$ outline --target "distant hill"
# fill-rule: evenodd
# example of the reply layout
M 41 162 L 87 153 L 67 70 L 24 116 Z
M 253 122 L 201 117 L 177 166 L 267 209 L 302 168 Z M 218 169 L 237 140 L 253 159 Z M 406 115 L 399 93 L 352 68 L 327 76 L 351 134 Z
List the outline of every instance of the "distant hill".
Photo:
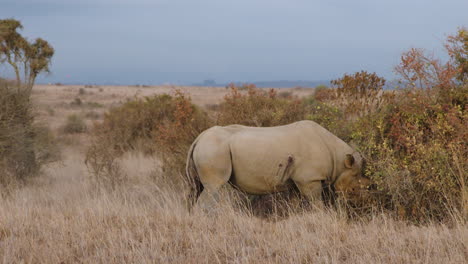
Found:
M 298 87 L 311 88 L 315 87 L 319 85 L 325 85 L 329 86 L 331 81 L 314 81 L 292 80 L 294 81 L 288 80 L 279 80 L 277 81 L 269 81 L 247 82 L 233 82 L 237 85 L 241 85 L 247 83 L 252 83 L 261 88 L 287 88 Z M 201 83 L 192 84 L 195 86 L 225 86 L 229 83 L 217 83 L 213 80 L 206 80 Z

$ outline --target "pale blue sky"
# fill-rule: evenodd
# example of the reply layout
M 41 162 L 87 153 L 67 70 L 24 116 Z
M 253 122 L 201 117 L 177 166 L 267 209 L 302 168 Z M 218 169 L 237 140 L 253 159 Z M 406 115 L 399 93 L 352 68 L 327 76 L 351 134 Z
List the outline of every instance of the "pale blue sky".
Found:
M 31 38 L 41 37 L 49 41 L 56 50 L 51 75 L 40 77 L 39 82 L 149 84 L 168 83 L 189 83 L 200 82 L 205 79 L 213 79 L 218 82 L 284 80 L 326 80 L 364 69 L 392 79 L 392 68 L 398 61 L 401 52 L 412 47 L 422 47 L 439 53 L 446 35 L 455 32 L 459 26 L 468 26 L 468 0 L 462 0 L 234 0 L 67 0 L 0 0 L 0 18 L 16 18 L 24 24 L 23 34 Z

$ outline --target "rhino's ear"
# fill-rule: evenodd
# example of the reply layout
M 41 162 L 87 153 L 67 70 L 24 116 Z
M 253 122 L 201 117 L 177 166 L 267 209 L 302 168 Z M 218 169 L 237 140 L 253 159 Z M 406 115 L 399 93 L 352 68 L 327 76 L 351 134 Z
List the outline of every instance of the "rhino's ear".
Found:
M 352 154 L 346 154 L 345 163 L 345 167 L 348 168 L 352 168 L 355 161 L 355 160 Z

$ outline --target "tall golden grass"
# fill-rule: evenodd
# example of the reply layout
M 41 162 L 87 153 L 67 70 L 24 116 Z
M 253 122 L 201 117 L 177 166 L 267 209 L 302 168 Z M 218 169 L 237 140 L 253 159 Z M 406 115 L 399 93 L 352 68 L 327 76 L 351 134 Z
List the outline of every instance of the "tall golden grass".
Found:
M 113 190 L 100 188 L 94 185 L 83 162 L 83 155 L 75 151 L 67 151 L 63 163 L 47 167 L 43 176 L 36 178 L 26 187 L 13 190 L 9 196 L 0 199 L 0 260 L 4 263 L 220 263 L 464 263 L 468 258 L 468 229 L 466 223 L 456 218 L 449 224 L 433 223 L 422 226 L 415 226 L 380 213 L 365 221 L 350 221 L 339 211 L 329 210 L 294 214 L 288 218 L 268 221 L 251 215 L 248 211 L 236 209 L 228 203 L 223 203 L 217 215 L 207 215 L 200 212 L 188 213 L 179 194 L 161 172 L 154 171 L 154 159 L 130 153 L 120 159 L 121 168 L 129 181 Z

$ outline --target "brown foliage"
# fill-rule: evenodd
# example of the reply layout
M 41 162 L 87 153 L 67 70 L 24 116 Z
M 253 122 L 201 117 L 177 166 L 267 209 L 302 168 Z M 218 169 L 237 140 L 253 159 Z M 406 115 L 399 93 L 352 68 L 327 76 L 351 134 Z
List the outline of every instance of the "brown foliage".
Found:
M 67 120 L 62 129 L 63 132 L 68 134 L 83 133 L 87 131 L 87 127 L 82 117 L 78 115 L 74 114 L 67 116 Z
M 276 90 L 272 89 L 266 91 L 249 86 L 246 93 L 240 92 L 236 86 L 231 86 L 231 90 L 229 94 L 225 96 L 224 100 L 220 107 L 219 113 L 217 119 L 217 123 L 221 125 L 235 124 L 239 124 L 251 126 L 274 126 L 292 123 L 292 122 L 305 119 L 307 111 L 300 100 L 293 98 L 282 98 L 278 96 Z
M 118 163 L 116 159 L 126 152 L 130 151 L 139 150 L 147 154 L 156 154 L 163 162 L 163 169 L 168 174 L 180 176 L 183 172 L 187 150 L 192 142 L 199 133 L 210 126 L 210 121 L 205 113 L 191 103 L 190 98 L 181 92 L 176 90 L 174 96 L 166 95 L 158 95 L 130 101 L 119 107 L 113 109 L 104 115 L 103 123 L 96 123 L 93 131 L 94 139 L 92 146 L 88 150 L 86 162 L 98 180 L 115 178 L 119 179 L 123 177 L 119 172 Z
M 338 106 L 351 116 L 355 115 L 362 116 L 377 111 L 382 105 L 384 100 L 383 93 L 383 87 L 385 84 L 385 79 L 378 76 L 374 73 L 371 74 L 365 71 L 357 72 L 352 75 L 345 74 L 342 78 L 330 81 L 336 87 L 336 96 L 329 98 L 334 100 L 334 104 Z
M 454 79 L 458 72 L 458 70 L 452 63 L 448 62 L 444 64 L 432 55 L 428 54 L 422 49 L 412 48 L 401 56 L 401 63 L 395 67 L 395 72 L 402 77 L 406 88 L 411 88 L 430 89 L 434 87 L 444 88 L 451 87 L 454 83 Z
M 407 88 L 418 88 L 427 89 L 438 88 L 442 94 L 457 85 L 464 85 L 468 79 L 468 31 L 464 28 L 460 28 L 456 34 L 448 36 L 445 46 L 447 52 L 450 59 L 444 63 L 422 49 L 413 48 L 402 54 L 400 64 L 395 67 L 395 71 L 403 80 Z
M 321 102 L 330 101 L 336 99 L 337 95 L 335 90 L 328 88 L 330 87 L 324 86 L 317 86 L 315 89 L 314 94 L 314 98 L 319 101 Z
M 402 91 L 396 94 L 396 100 L 387 105 L 383 111 L 363 117 L 352 124 L 352 137 L 366 157 L 368 166 L 366 172 L 377 184 L 379 192 L 373 197 L 386 207 L 391 208 L 402 218 L 418 221 L 426 221 L 430 219 L 445 219 L 451 210 L 467 213 L 466 178 L 468 149 L 465 141 L 468 136 L 467 117 L 466 110 L 455 104 L 448 104 L 444 101 L 439 100 L 437 88 L 429 91 L 416 90 Z
M 447 41 L 445 47 L 452 61 L 450 62 L 456 67 L 458 71 L 456 77 L 456 79 L 462 83 L 466 83 L 468 80 L 468 28 L 463 27 L 458 30 L 457 34 L 448 36 Z

